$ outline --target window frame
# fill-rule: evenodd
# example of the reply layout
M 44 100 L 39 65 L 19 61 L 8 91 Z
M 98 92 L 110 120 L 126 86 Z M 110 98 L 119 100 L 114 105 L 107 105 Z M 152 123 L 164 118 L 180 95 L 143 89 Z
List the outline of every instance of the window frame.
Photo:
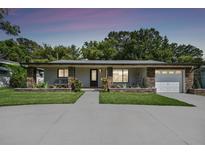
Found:
M 69 71 L 68 68 L 58 68 L 57 71 L 57 77 L 60 78 L 68 78 L 69 76 Z M 59 70 L 63 70 L 63 77 L 59 76 Z M 66 77 L 65 74 L 65 70 L 67 70 L 68 71 L 68 75 Z
M 121 79 L 122 77 L 122 82 L 119 82 L 113 81 L 113 83 L 129 83 L 129 69 L 125 68 L 113 68 L 112 73 L 112 79 L 114 76 L 114 70 L 122 70 L 122 74 Z M 127 74 L 128 78 L 127 81 L 124 81 L 124 70 L 127 70 Z

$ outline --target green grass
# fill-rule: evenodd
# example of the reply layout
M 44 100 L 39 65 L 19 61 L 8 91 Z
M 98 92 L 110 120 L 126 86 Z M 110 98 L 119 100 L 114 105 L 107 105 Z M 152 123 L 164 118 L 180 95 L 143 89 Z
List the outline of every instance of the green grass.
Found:
M 70 104 L 75 103 L 78 98 L 84 93 L 82 92 L 17 92 L 12 89 L 5 88 L 1 88 L 0 91 L 0 106 L 20 105 L 39 104 Z
M 143 94 L 139 93 L 123 92 L 101 92 L 100 95 L 100 103 L 103 104 L 126 104 L 149 105 L 153 105 L 176 106 L 195 106 L 178 100 L 166 97 L 156 94 Z

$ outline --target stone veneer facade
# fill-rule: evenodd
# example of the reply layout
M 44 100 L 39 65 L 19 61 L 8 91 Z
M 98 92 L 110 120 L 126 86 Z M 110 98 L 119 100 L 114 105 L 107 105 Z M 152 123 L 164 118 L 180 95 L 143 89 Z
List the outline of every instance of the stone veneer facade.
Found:
M 193 85 L 194 79 L 194 73 L 190 67 L 190 69 L 186 68 L 188 69 L 185 69 L 185 87 L 186 93 L 190 88 L 191 90 Z
M 36 68 L 30 67 L 27 69 L 27 86 L 28 88 L 32 88 L 33 86 L 34 83 L 35 85 L 36 81 Z
M 146 83 L 147 87 L 155 87 L 155 68 L 147 68 L 147 70 Z

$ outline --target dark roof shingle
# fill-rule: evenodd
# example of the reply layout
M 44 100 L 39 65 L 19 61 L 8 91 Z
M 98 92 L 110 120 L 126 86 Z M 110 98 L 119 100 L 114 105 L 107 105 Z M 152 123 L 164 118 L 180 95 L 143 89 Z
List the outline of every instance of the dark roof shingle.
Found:
M 58 61 L 53 61 L 49 63 L 62 64 L 123 64 L 121 65 L 130 64 L 165 64 L 165 62 L 150 60 L 56 60 Z

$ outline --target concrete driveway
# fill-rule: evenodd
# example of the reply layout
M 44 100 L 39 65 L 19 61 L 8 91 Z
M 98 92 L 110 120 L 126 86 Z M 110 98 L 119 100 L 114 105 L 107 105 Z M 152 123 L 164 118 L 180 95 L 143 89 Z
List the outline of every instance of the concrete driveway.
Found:
M 205 97 L 185 94 L 169 94 L 163 93 L 162 95 L 180 99 L 196 105 L 198 107 L 184 107 L 162 106 L 124 105 L 108 105 L 98 104 L 99 92 L 86 92 L 78 101 L 76 104 L 60 105 L 34 105 L 22 106 L 0 107 L 0 144 L 205 144 Z

